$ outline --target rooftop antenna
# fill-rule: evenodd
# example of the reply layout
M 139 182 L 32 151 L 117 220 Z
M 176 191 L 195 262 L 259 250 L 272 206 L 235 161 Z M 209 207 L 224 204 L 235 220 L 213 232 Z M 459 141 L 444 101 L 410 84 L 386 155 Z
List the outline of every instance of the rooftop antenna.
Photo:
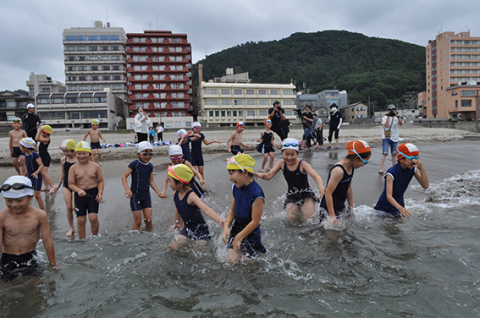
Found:
M 108 24 L 108 9 L 106 9 L 106 21 Z

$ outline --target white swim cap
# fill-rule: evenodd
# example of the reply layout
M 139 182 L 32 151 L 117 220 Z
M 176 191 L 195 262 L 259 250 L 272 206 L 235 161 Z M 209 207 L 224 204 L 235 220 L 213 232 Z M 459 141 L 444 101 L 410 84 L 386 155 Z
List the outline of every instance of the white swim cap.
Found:
M 29 178 L 22 176 L 12 176 L 7 179 L 4 183 L 1 188 L 1 192 L 5 198 L 11 198 L 16 199 L 21 198 L 25 196 L 33 196 L 34 192 L 31 181 Z
M 177 138 L 181 138 L 183 135 L 187 135 L 187 131 L 185 129 L 181 129 L 177 131 Z
M 153 150 L 153 147 L 151 143 L 147 141 L 143 141 L 139 143 L 138 142 L 137 148 L 138 146 L 137 152 L 140 153 L 144 151 L 149 149 Z
M 183 151 L 181 147 L 182 146 L 177 145 L 173 145 L 169 147 L 169 156 L 179 155 L 183 155 Z
M 282 150 L 287 149 L 292 149 L 298 151 L 299 147 L 299 143 L 297 139 L 291 138 L 285 138 L 282 142 Z

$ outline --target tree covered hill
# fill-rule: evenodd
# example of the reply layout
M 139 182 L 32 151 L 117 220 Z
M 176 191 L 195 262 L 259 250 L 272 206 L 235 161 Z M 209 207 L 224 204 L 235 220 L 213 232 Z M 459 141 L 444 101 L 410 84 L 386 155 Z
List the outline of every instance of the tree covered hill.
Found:
M 224 76 L 226 67 L 234 67 L 237 71 L 248 72 L 253 83 L 290 83 L 292 78 L 296 83 L 298 91 L 302 90 L 305 81 L 308 92 L 314 93 L 333 88 L 348 91 L 350 103 L 361 101 L 367 104 L 369 96 L 372 105 L 384 109 L 390 103 L 406 106 L 413 101 L 408 99 L 425 89 L 425 47 L 396 40 L 368 37 L 362 34 L 345 31 L 324 31 L 314 33 L 295 33 L 283 40 L 264 42 L 248 42 L 208 56 L 195 64 L 193 68 L 195 85 L 198 85 L 198 64 L 203 64 L 203 78 L 207 81 L 215 77 Z

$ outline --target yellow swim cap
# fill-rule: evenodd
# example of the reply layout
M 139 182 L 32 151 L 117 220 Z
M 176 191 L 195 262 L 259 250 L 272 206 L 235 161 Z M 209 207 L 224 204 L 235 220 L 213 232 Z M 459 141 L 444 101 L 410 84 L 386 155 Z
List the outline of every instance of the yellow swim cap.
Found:
M 255 167 L 256 163 L 254 159 L 250 156 L 246 154 L 239 154 L 227 160 L 227 170 L 240 170 L 245 171 L 245 170 L 251 173 L 253 173 L 253 168 Z
M 76 146 L 75 149 L 76 152 L 86 152 L 91 153 L 91 146 L 89 142 L 83 141 L 79 141 Z
M 99 125 L 99 121 L 97 119 L 93 119 L 91 124 L 94 125 Z
M 168 175 L 173 178 L 183 183 L 188 184 L 192 179 L 194 175 L 194 174 L 190 168 L 184 164 L 180 164 L 173 166 L 169 166 L 168 171 Z
M 49 125 L 43 125 L 41 129 L 45 132 L 49 134 L 50 136 L 53 132 L 53 130 L 51 126 Z
M 75 150 L 76 146 L 75 141 L 71 139 L 65 139 L 64 141 L 63 139 L 60 149 L 65 150 Z

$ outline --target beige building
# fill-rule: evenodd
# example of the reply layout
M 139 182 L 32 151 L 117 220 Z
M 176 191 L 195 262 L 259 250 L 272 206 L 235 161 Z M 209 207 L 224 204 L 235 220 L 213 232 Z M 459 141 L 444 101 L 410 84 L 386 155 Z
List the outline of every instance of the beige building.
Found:
M 30 96 L 35 97 L 37 94 L 42 93 L 46 94 L 49 93 L 54 93 L 65 92 L 66 88 L 64 84 L 60 82 L 51 80 L 53 79 L 44 74 L 35 74 L 31 71 L 29 79 L 26 83 Z
M 357 122 L 363 122 L 368 119 L 368 106 L 360 102 L 356 102 L 358 103 L 351 104 L 344 106 L 340 106 L 339 109 L 341 110 L 344 122 L 354 123 Z
M 457 115 L 457 108 L 449 103 L 455 100 L 449 97 L 459 96 L 457 100 L 459 103 L 458 109 L 463 109 L 460 106 L 465 99 L 465 104 L 468 104 L 467 100 L 471 100 L 471 96 L 462 96 L 460 92 L 464 91 L 460 87 L 457 95 L 450 95 L 455 92 L 448 88 L 460 86 L 468 86 L 475 87 L 480 84 L 480 37 L 471 37 L 469 31 L 457 33 L 451 32 L 444 32 L 436 36 L 436 40 L 431 40 L 426 47 L 426 109 L 424 109 L 424 115 L 428 118 L 448 118 L 452 119 L 454 115 Z M 471 88 L 466 88 L 466 91 L 475 91 Z M 478 109 L 478 104 L 470 107 Z M 473 110 L 464 108 L 469 112 Z
M 268 118 L 268 110 L 277 99 L 281 104 L 285 111 L 286 118 L 292 122 L 296 119 L 296 115 L 293 111 L 296 107 L 294 101 L 297 95 L 294 93 L 295 87 L 293 84 L 263 84 L 251 83 L 247 73 L 233 74 L 233 69 L 227 69 L 227 75 L 221 78 L 217 78 L 208 82 L 201 81 L 200 88 L 199 114 L 198 119 L 207 126 L 234 126 L 237 122 L 241 121 L 248 125 L 263 125 L 263 121 Z
M 426 117 L 427 101 L 427 94 L 425 91 L 418 94 L 417 99 L 418 114 L 420 118 L 425 117 Z
M 452 121 L 456 121 L 460 120 L 465 121 L 475 121 L 480 120 L 480 85 L 456 85 L 458 86 L 453 86 L 446 89 L 446 110 L 449 115 L 449 117 Z

